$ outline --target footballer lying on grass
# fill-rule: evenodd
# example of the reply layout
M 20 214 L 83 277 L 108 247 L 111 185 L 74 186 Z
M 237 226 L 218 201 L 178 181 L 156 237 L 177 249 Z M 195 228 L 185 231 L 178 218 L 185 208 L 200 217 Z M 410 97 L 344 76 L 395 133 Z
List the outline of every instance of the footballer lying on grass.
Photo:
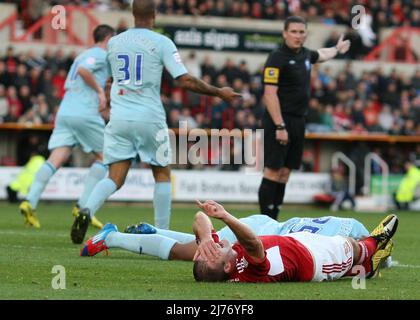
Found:
M 338 236 L 330 237 L 304 232 L 293 233 L 286 236 L 258 236 L 249 228 L 239 220 L 226 211 L 223 206 L 213 201 L 207 201 L 203 203 L 198 202 L 199 207 L 204 211 L 196 214 L 193 225 L 193 229 L 199 243 L 194 259 L 193 275 L 196 281 L 215 282 L 219 281 L 252 282 L 316 281 L 333 280 L 353 275 L 352 267 L 358 265 L 363 266 L 367 279 L 376 276 L 379 272 L 379 266 L 391 253 L 393 246 L 391 239 L 398 227 L 398 219 L 396 215 L 388 215 L 373 231 L 370 236 L 358 241 L 348 237 Z M 226 240 L 220 241 L 214 232 L 210 217 L 221 219 L 234 233 L 239 240 L 232 245 Z
M 122 233 L 118 232 L 117 227 L 112 224 L 108 224 L 96 235 L 87 241 L 81 252 L 81 256 L 93 256 L 102 251 L 111 248 L 121 248 L 136 253 L 142 253 L 159 257 L 166 260 L 192 260 L 197 249 L 197 244 L 194 235 L 175 231 L 158 229 L 148 224 L 142 224 L 128 227 L 125 231 L 132 234 Z M 292 218 L 282 223 L 263 215 L 255 215 L 239 220 L 246 225 L 257 235 L 285 235 L 301 231 L 308 231 L 326 236 L 334 236 L 339 235 L 345 237 L 349 236 L 355 239 L 360 239 L 369 236 L 369 234 L 365 227 L 358 221 L 354 219 L 333 217 L 309 218 Z M 225 227 L 213 235 L 219 239 L 234 243 L 237 239 L 234 233 L 229 227 Z M 390 252 L 393 246 L 389 244 L 386 257 L 390 258 Z M 203 214 L 198 212 L 195 219 Z M 383 257 L 381 261 L 387 258 Z

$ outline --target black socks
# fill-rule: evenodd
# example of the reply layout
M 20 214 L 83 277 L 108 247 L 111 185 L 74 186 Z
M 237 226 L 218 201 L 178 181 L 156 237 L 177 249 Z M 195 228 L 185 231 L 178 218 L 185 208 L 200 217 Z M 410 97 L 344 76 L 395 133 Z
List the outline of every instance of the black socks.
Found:
M 281 206 L 283 202 L 285 192 L 285 188 L 286 184 L 277 182 L 263 178 L 260 186 L 258 196 L 259 194 L 259 200 L 260 210 L 261 214 L 267 215 L 276 220 L 279 212 L 279 206 Z

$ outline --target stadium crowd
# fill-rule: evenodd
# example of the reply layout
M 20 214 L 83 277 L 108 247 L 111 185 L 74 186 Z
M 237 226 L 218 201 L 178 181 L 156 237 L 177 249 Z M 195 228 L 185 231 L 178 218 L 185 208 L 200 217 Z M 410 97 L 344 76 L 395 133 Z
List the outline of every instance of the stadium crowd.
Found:
M 365 71 L 360 77 L 356 77 L 352 71 L 351 63 L 348 63 L 343 71 L 335 77 L 329 67 L 320 70 L 316 64 L 312 73 L 310 106 L 307 118 L 307 132 L 351 132 L 358 133 L 377 132 L 398 135 L 420 135 L 420 68 L 410 78 L 393 70 L 390 74 L 386 74 L 379 68 L 371 72 Z M 180 90 L 168 75 L 164 76 L 162 92 L 162 100 L 166 108 L 169 127 L 178 127 L 179 121 L 188 121 L 188 128 L 223 128 L 256 129 L 261 127 L 261 119 L 264 109 L 261 99 L 263 91 L 260 71 L 253 73 L 249 71 L 249 67 L 245 61 L 236 64 L 229 57 L 222 68 L 216 68 L 209 56 L 200 62 L 192 51 L 184 61 L 190 72 L 208 82 L 221 87 L 230 85 L 243 94 L 243 100 L 229 106 L 217 98 L 203 97 Z M 68 70 L 76 54 L 65 55 L 62 49 L 55 51 L 47 50 L 43 56 L 37 56 L 31 51 L 17 55 L 12 47 L 9 47 L 5 56 L 0 58 L 0 122 L 11 122 L 35 124 L 54 123 L 55 116 L 64 93 L 64 84 Z
M 350 25 L 351 7 L 357 4 L 363 5 L 372 16 L 372 26 L 375 31 L 382 27 L 411 26 L 420 28 L 420 0 L 364 0 L 360 1 L 344 0 L 340 1 L 324 0 L 158 0 L 158 12 L 164 14 L 228 17 L 234 17 L 271 20 L 282 19 L 290 15 L 297 15 L 305 17 L 310 22 L 316 21 L 328 24 L 339 24 Z M 33 21 L 39 11 L 47 5 L 79 5 L 104 11 L 117 10 L 129 10 L 131 0 L 51 0 L 47 1 L 37 0 L 2 0 L 1 2 L 17 3 L 25 18 Z

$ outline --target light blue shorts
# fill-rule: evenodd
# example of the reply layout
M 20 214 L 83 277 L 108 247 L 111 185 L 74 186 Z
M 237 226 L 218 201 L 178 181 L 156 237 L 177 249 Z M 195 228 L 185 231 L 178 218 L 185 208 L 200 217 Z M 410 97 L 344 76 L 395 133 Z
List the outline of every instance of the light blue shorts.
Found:
M 134 121 L 116 120 L 110 120 L 105 129 L 104 154 L 104 164 L 108 165 L 116 162 L 133 159 L 139 156 L 141 161 L 154 166 L 165 167 L 170 164 L 171 156 L 170 140 L 168 130 L 166 123 L 154 123 Z
M 51 150 L 61 147 L 71 147 L 79 145 L 81 146 L 84 152 L 89 153 L 91 152 L 102 153 L 104 142 L 104 134 L 105 124 L 103 119 L 98 117 L 81 117 L 59 116 L 58 115 L 53 132 L 49 140 L 48 149 Z

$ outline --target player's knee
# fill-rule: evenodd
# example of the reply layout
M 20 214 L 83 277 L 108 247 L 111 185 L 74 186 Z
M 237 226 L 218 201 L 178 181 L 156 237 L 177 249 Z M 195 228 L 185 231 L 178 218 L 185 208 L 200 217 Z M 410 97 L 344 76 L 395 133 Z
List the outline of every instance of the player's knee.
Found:
M 106 166 L 99 162 L 95 162 L 91 167 L 90 171 L 90 175 L 94 177 L 99 180 L 104 178 L 106 175 L 108 170 L 107 166 Z
M 280 173 L 280 169 L 276 169 L 266 168 L 264 170 L 264 178 L 265 178 L 272 181 L 279 181 Z
M 279 172 L 279 182 L 282 183 L 287 183 L 289 179 L 291 171 L 287 168 L 281 168 Z
M 169 167 L 152 167 L 152 170 L 154 178 L 156 182 L 170 182 L 171 176 L 171 172 Z

